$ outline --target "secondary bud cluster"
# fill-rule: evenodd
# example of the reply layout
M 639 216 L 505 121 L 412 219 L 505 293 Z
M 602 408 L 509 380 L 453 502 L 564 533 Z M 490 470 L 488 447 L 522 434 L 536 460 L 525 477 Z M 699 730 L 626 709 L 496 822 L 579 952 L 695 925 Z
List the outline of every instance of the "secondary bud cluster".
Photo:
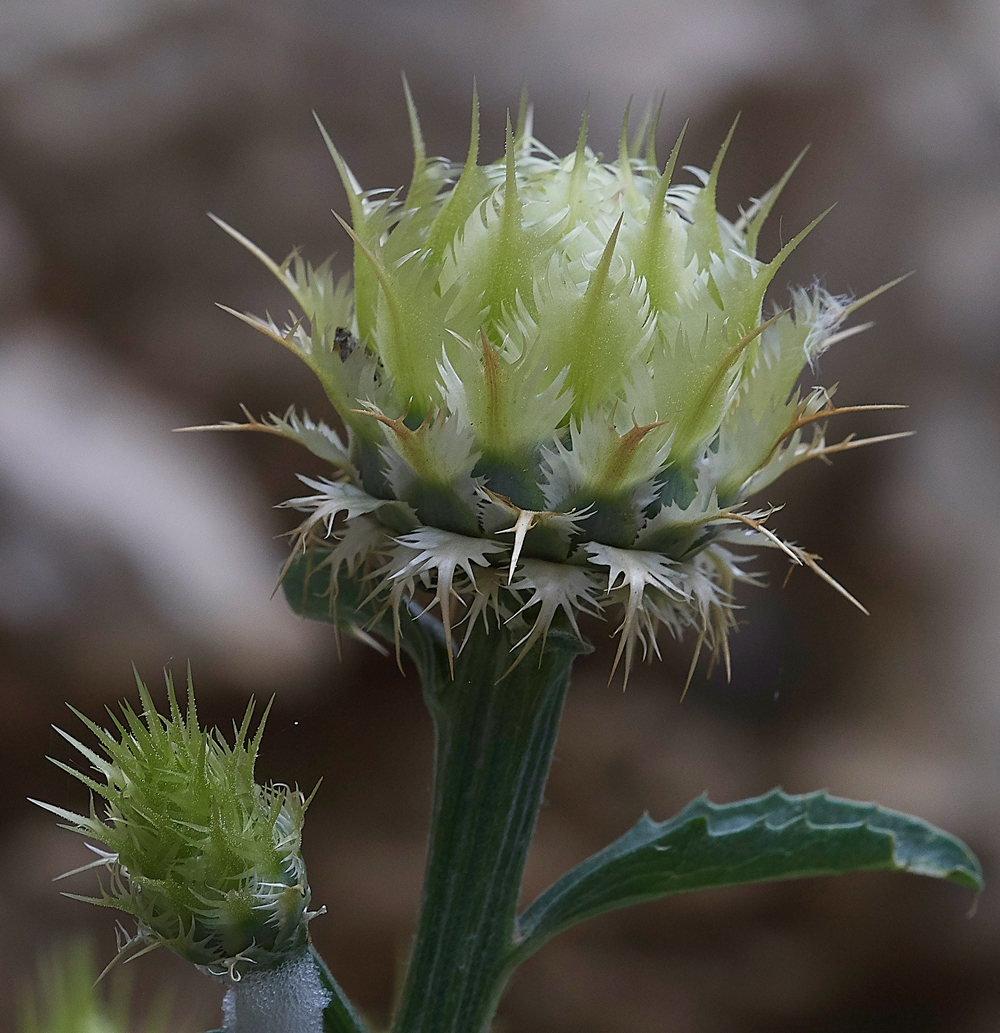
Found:
M 200 728 L 189 676 L 186 714 L 181 713 L 170 676 L 166 677 L 170 716 L 158 714 L 147 688 L 137 679 L 141 708 L 138 715 L 128 703 L 121 704 L 122 720 L 112 714 L 113 733 L 74 711 L 98 740 L 98 753 L 61 730 L 57 731 L 89 761 L 97 777 L 88 776 L 58 761 L 53 761 L 92 790 L 89 816 L 44 803 L 39 804 L 64 819 L 67 827 L 106 847 L 91 847 L 99 859 L 67 875 L 94 868 L 106 869 L 108 878 L 98 897 L 76 897 L 128 913 L 136 920 L 138 933 L 122 948 L 165 946 L 216 975 L 239 979 L 243 963 L 265 968 L 303 950 L 307 941 L 310 893 L 299 845 L 308 800 L 297 790 L 278 784 L 258 785 L 253 775 L 266 715 L 250 738 L 251 702 L 230 746 L 221 732 Z

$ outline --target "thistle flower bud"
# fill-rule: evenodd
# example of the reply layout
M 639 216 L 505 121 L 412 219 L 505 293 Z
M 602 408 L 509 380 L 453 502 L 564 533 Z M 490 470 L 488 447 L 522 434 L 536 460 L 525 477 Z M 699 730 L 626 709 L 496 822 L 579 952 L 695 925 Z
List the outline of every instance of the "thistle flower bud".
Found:
M 98 776 L 89 776 L 55 759 L 53 763 L 85 784 L 92 792 L 89 816 L 34 800 L 66 821 L 65 827 L 103 845 L 89 845 L 98 859 L 65 875 L 105 868 L 109 878 L 97 897 L 66 895 L 123 911 L 135 918 L 138 933 L 120 944 L 120 953 L 141 945 L 146 951 L 163 945 L 215 975 L 239 979 L 242 966 L 270 967 L 306 949 L 310 892 L 299 847 L 308 800 L 297 790 L 278 784 L 258 785 L 254 780 L 254 768 L 267 715 L 266 711 L 251 739 L 252 700 L 230 746 L 221 732 L 200 728 L 189 672 L 186 713 L 182 715 L 169 673 L 166 678 L 169 716 L 159 714 L 146 687 L 136 675 L 141 707 L 138 715 L 128 703 L 121 704 L 122 721 L 110 711 L 113 733 L 73 710 L 98 740 L 99 753 L 57 728 L 58 733 L 88 760 Z
M 654 653 L 660 625 L 677 634 L 691 626 L 724 656 L 735 581 L 753 581 L 731 547 L 747 544 L 782 548 L 792 561 L 816 567 L 815 558 L 762 526 L 767 513 L 747 511 L 747 500 L 793 466 L 864 442 L 825 443 L 823 419 L 837 413 L 827 388 L 795 388 L 801 373 L 847 331 L 842 323 L 861 303 L 814 288 L 793 291 L 787 305 L 765 305 L 765 294 L 787 256 L 819 220 L 812 222 L 767 261 L 756 255 L 761 228 L 793 169 L 732 223 L 716 210 L 716 188 L 732 129 L 709 172 L 689 168 L 697 183 L 674 184 L 683 130 L 662 171 L 655 153 L 656 124 L 648 119 L 630 145 L 627 111 L 616 161 L 604 161 L 588 147 L 585 115 L 574 153 L 560 158 L 532 136 L 531 112 L 524 101 L 515 127 L 508 118 L 504 158 L 480 166 L 478 102 L 474 94 L 470 147 L 464 164 L 427 156 L 414 105 L 407 88 L 415 160 L 407 191 L 363 190 L 328 137 L 326 141 L 348 196 L 352 226 L 341 220 L 354 245 L 353 276 L 334 281 L 326 264 L 314 269 L 295 252 L 280 266 L 224 223 L 288 288 L 302 313 L 290 326 L 234 313 L 296 354 L 316 373 L 347 429 L 347 438 L 295 411 L 226 428 L 258 429 L 297 440 L 334 467 L 331 478 L 302 479 L 312 491 L 286 504 L 306 513 L 299 543 L 331 538 L 330 573 L 378 572 L 374 582 L 398 612 L 403 598 L 424 590 L 437 602 L 450 646 L 460 603 L 469 626 L 490 616 L 512 625 L 519 661 L 561 611 L 575 629 L 577 614 L 621 607 L 619 654 L 627 674 L 637 645 Z

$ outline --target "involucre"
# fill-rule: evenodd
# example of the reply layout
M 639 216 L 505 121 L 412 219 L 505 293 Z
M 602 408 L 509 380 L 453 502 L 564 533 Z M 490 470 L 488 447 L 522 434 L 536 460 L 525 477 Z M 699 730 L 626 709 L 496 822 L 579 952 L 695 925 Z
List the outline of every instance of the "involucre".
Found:
M 423 593 L 438 606 L 451 653 L 453 629 L 491 620 L 511 626 L 515 665 L 561 614 L 575 630 L 579 613 L 614 612 L 626 679 L 637 647 L 655 653 L 661 625 L 678 635 L 689 626 L 725 660 L 735 581 L 754 581 L 732 548 L 748 544 L 777 547 L 837 585 L 808 554 L 762 526 L 767 513 L 748 510 L 748 500 L 795 464 L 863 443 L 852 439 L 827 446 L 822 420 L 834 413 L 830 389 L 795 386 L 829 346 L 862 327 L 844 330 L 844 321 L 861 303 L 816 288 L 793 290 L 786 304 L 765 304 L 765 294 L 781 265 L 815 221 L 767 261 L 756 255 L 759 232 L 790 173 L 731 223 L 716 210 L 716 186 L 732 129 L 709 173 L 691 168 L 696 184 L 674 184 L 682 134 L 661 171 L 649 119 L 629 147 L 627 112 L 617 159 L 606 163 L 588 147 L 585 115 L 574 153 L 560 158 L 531 135 L 531 111 L 524 102 L 515 128 L 508 117 L 504 158 L 479 165 L 479 113 L 474 96 L 470 147 L 464 164 L 428 157 L 408 88 L 415 161 L 407 192 L 363 189 L 323 131 L 349 200 L 352 226 L 341 220 L 354 245 L 354 274 L 335 281 L 326 264 L 315 269 L 294 252 L 280 266 L 224 223 L 288 288 L 302 313 L 289 325 L 234 313 L 296 354 L 315 372 L 347 429 L 347 437 L 295 410 L 227 428 L 263 430 L 297 440 L 332 466 L 330 478 L 302 478 L 311 493 L 285 503 L 306 513 L 296 544 L 326 543 L 333 551 L 313 577 L 362 576 L 397 614 L 404 600 Z

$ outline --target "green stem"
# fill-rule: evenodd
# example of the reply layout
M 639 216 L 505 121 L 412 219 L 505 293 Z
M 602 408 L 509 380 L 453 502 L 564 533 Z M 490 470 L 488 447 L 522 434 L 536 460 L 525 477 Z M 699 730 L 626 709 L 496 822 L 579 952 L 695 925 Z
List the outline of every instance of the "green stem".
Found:
M 509 668 L 517 654 L 504 627 L 487 632 L 478 622 L 450 675 L 443 627 L 427 613 L 418 616 L 415 603 L 401 614 L 399 643 L 416 664 L 435 729 L 435 768 L 431 827 L 420 915 L 407 975 L 391 1033 L 480 1033 L 488 1028 L 505 984 L 516 963 L 515 916 L 524 865 L 547 777 L 573 659 L 592 648 L 566 627 L 554 623 L 544 644 L 537 644 L 512 672 Z M 283 585 L 292 608 L 307 617 L 345 625 L 357 624 L 393 642 L 393 616 L 368 598 L 368 587 L 343 573 L 333 594 L 327 579 L 309 574 L 321 566 L 329 551 L 319 549 L 291 565 Z
M 573 659 L 589 647 L 574 636 L 553 630 L 544 649 L 537 647 L 506 678 L 512 659 L 510 637 L 502 630 L 486 635 L 480 625 L 456 661 L 453 681 L 445 663 L 420 664 L 425 698 L 434 720 L 436 750 L 431 828 L 419 924 L 401 1000 L 392 1028 L 393 1033 L 479 1033 L 488 1029 L 512 967 L 516 910 L 523 870 L 550 764 Z

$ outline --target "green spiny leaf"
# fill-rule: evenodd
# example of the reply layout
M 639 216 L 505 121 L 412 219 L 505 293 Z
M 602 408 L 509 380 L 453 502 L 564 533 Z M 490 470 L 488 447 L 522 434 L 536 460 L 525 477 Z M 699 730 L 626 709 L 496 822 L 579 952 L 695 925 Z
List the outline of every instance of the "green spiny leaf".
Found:
M 762 796 L 726 805 L 715 805 L 705 797 L 696 799 L 670 820 L 658 824 L 645 815 L 628 833 L 566 874 L 531 904 L 519 919 L 518 961 L 525 959 L 557 933 L 585 919 L 626 906 L 682 892 L 728 886 L 872 870 L 907 872 L 947 880 L 978 892 L 984 887 L 979 862 L 962 841 L 920 819 L 869 803 L 836 798 L 820 792 L 797 796 L 776 789 Z

